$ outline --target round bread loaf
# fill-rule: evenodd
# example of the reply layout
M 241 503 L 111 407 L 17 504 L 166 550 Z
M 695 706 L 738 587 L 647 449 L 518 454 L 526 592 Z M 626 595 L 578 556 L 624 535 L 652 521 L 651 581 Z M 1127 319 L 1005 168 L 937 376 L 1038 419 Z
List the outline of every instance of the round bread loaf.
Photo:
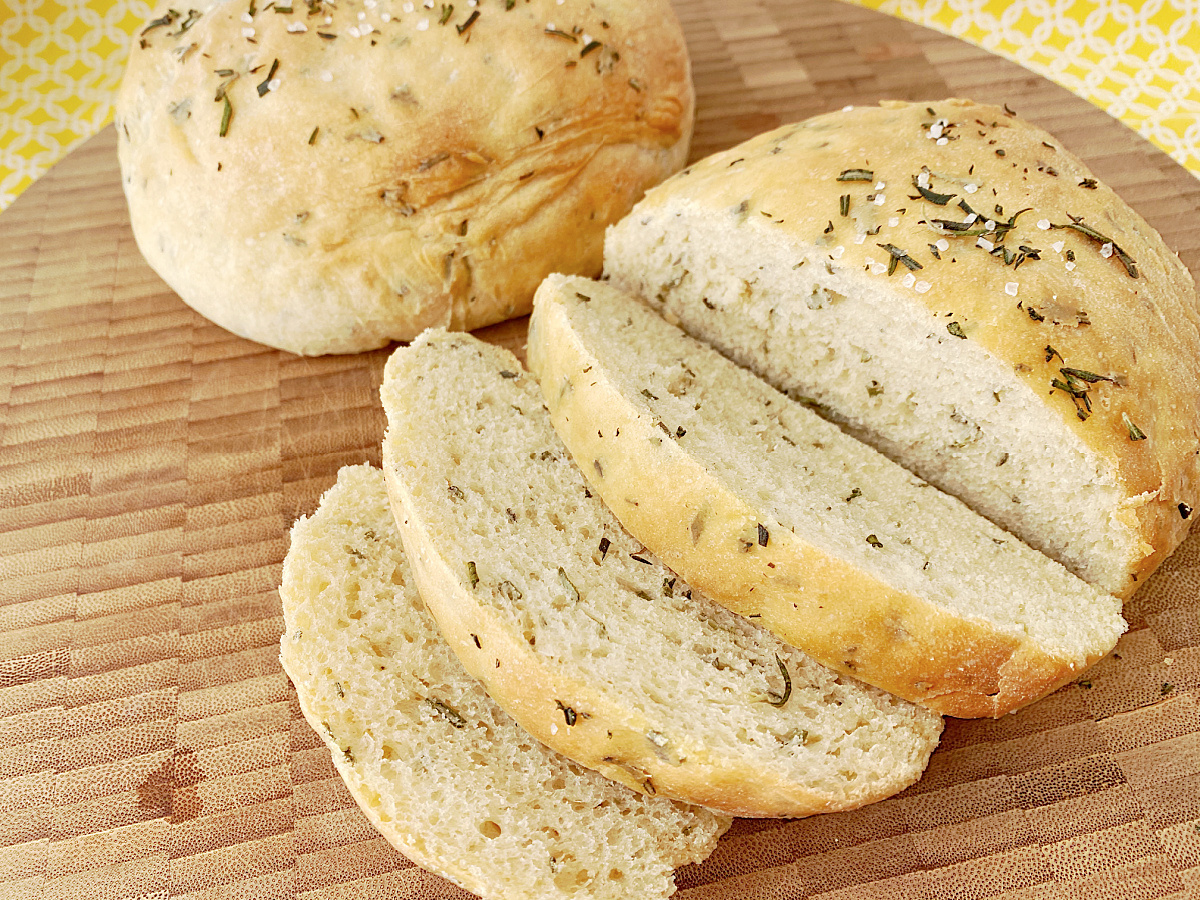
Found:
M 453 4 L 419 0 L 238 0 L 205 1 L 185 12 L 160 7 L 136 40 L 117 102 L 119 154 L 134 235 L 147 261 L 189 305 L 224 328 L 263 343 L 306 355 L 360 351 L 407 339 L 432 325 L 468 330 L 527 313 L 534 290 L 549 271 L 599 274 L 604 228 L 627 212 L 645 190 L 684 164 L 692 125 L 693 94 L 686 48 L 669 0 L 461 0 Z
M 801 399 L 898 462 L 1109 593 L 1128 598 L 1185 537 L 1200 499 L 1200 315 L 1193 277 L 1152 228 L 1051 135 L 1001 108 L 954 99 L 916 104 L 894 102 L 830 113 L 762 135 L 696 164 L 655 190 L 608 235 L 605 276 L 785 392 Z

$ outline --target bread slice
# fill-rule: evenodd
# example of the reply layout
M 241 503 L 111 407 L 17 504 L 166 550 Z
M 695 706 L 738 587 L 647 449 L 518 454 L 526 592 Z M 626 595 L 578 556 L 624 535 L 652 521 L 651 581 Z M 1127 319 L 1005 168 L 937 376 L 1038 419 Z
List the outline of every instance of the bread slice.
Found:
M 673 868 L 706 857 L 729 822 L 706 810 L 632 792 L 550 751 L 527 734 L 468 676 L 441 638 L 416 589 L 389 507 L 382 472 L 369 466 L 345 467 L 313 516 L 295 523 L 280 590 L 286 626 L 281 642 L 281 661 L 295 685 L 303 714 L 331 750 L 335 766 L 366 816 L 390 843 L 416 863 L 486 898 L 583 898 L 665 897 L 674 892 Z
M 536 737 L 566 755 L 632 787 L 744 816 L 797 816 L 858 806 L 890 795 L 917 780 L 938 740 L 942 722 L 926 710 L 827 669 L 750 622 L 699 596 L 627 534 L 585 481 L 551 427 L 537 384 L 510 352 L 465 335 L 430 331 L 389 359 L 381 392 L 389 424 L 383 452 L 390 497 L 418 585 L 450 646 L 493 698 Z
M 1109 652 L 1124 629 L 1120 601 L 1091 587 L 1048 559 L 683 332 L 637 301 L 606 284 L 553 275 L 539 288 L 530 330 L 529 359 L 547 400 L 554 425 L 594 488 L 631 532 L 681 576 L 714 599 L 755 620 L 828 665 L 950 716 L 997 716 L 1041 697 Z
M 1111 594 L 1128 597 L 1186 535 L 1200 490 L 1200 309 L 1191 275 L 1152 229 L 1051 135 L 997 107 L 951 100 L 847 109 L 776 130 L 696 164 L 650 194 L 606 236 L 606 275 L 736 361 L 845 426 L 886 454 Z

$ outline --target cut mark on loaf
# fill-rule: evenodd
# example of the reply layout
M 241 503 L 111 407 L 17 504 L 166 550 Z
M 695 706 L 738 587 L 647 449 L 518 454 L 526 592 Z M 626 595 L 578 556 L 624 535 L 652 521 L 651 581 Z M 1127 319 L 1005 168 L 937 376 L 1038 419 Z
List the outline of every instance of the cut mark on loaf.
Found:
M 941 730 L 937 716 L 828 669 L 746 620 L 701 597 L 627 533 L 592 491 L 554 433 L 536 385 L 510 354 L 466 336 L 429 332 L 390 359 L 381 393 L 390 423 L 384 449 L 390 491 L 406 544 L 417 560 L 416 576 L 451 645 L 491 694 L 539 739 L 629 785 L 743 815 L 799 815 L 854 806 L 892 794 L 919 776 Z M 446 490 L 448 480 L 464 493 L 460 503 Z

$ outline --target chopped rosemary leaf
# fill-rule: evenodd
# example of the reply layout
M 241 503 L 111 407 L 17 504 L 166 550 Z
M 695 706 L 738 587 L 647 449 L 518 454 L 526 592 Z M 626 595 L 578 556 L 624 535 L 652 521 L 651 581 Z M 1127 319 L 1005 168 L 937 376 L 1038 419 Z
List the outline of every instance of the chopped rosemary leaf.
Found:
M 784 680 L 784 688 L 782 694 L 768 693 L 768 702 L 772 707 L 781 708 L 789 701 L 792 691 L 792 683 L 790 675 L 786 665 L 780 656 L 776 653 L 775 657 L 779 670 Z
M 170 36 L 177 36 L 181 35 L 193 26 L 201 17 L 202 13 L 194 9 L 189 9 L 188 14 L 184 21 L 182 22 L 178 31 L 170 33 Z
M 563 567 L 559 566 L 558 571 L 560 582 L 566 590 L 572 601 L 578 603 L 580 599 L 580 594 L 577 588 L 567 575 Z
M 439 25 L 445 25 L 453 14 L 454 8 L 452 4 L 442 4 L 439 20 Z
M 544 33 L 571 41 L 573 43 L 578 43 L 578 38 L 574 35 L 557 29 L 548 27 L 544 29 Z
M 140 33 L 142 37 L 150 31 L 160 27 L 170 26 L 180 15 L 176 10 L 169 10 L 165 15 L 157 19 L 151 20 Z
M 875 534 L 869 534 L 866 538 L 866 542 L 878 550 L 883 547 L 883 543 L 878 538 Z
M 911 271 L 922 269 L 922 265 L 910 256 L 903 250 L 890 243 L 877 244 L 881 249 L 885 249 L 891 256 L 893 261 L 890 267 L 889 274 L 894 270 L 896 261 L 902 263 Z
M 1103 376 L 1084 370 L 1064 367 L 1059 371 L 1070 378 L 1074 378 L 1092 384 L 1102 381 L 1105 381 L 1116 384 L 1116 380 L 1110 377 Z
M 966 339 L 967 337 L 960 324 L 956 321 L 952 321 L 947 326 L 947 330 L 950 334 L 959 338 Z
M 1052 224 L 1051 229 L 1072 229 L 1082 234 L 1103 246 L 1111 246 L 1112 250 L 1124 267 L 1128 275 L 1133 278 L 1138 278 L 1139 274 L 1134 260 L 1114 241 L 1083 222 L 1081 217 L 1072 216 L 1068 214 L 1072 221 L 1066 224 Z
M 566 705 L 556 698 L 555 702 L 559 710 L 563 712 L 565 722 L 568 727 L 576 725 L 577 715 L 573 708 Z
M 229 97 L 223 94 L 222 97 L 224 104 L 219 133 L 220 138 L 227 135 L 233 111 Z
M 935 192 L 921 185 L 915 175 L 912 182 L 921 196 L 926 200 L 940 206 L 944 206 L 957 195 L 953 194 L 943 194 Z
M 267 76 L 257 87 L 257 92 L 259 97 L 265 96 L 270 90 L 270 82 L 274 77 L 279 67 L 280 63 L 279 59 L 275 58 L 272 63 Z
M 599 550 L 601 554 L 601 559 L 606 558 L 607 553 L 611 544 L 610 540 L 605 537 L 600 539 L 599 544 Z
M 476 587 L 479 581 L 476 564 L 474 561 L 467 561 L 467 570 L 469 582 L 472 589 Z
M 1045 360 L 1048 364 L 1056 355 L 1062 361 L 1064 360 L 1059 352 L 1049 344 L 1044 348 L 1045 352 Z
M 759 546 L 766 547 L 769 541 L 769 531 L 763 524 L 759 523 L 757 526 L 757 538 Z
M 330 33 L 317 32 L 318 36 L 323 39 L 328 40 L 332 40 L 336 39 L 337 35 Z
M 466 32 L 475 22 L 479 18 L 481 14 L 478 10 L 474 10 L 463 24 L 459 25 L 456 25 L 456 32 L 461 35 Z
M 840 215 L 846 218 L 849 214 L 851 198 L 849 194 L 844 194 L 840 196 Z
M 592 40 L 583 47 L 580 53 L 581 57 L 585 56 L 603 46 L 601 42 L 594 40 Z
M 308 139 L 307 143 L 310 145 L 314 144 L 318 135 L 319 130 L 319 126 L 315 126 Z
M 843 182 L 865 182 L 874 181 L 874 171 L 860 168 L 843 170 L 837 177 L 836 181 Z
M 1122 413 L 1122 420 L 1128 431 L 1130 441 L 1138 441 L 1147 439 L 1145 433 L 1134 423 L 1130 419 L 1127 413 Z
M 426 701 L 433 710 L 435 714 L 444 719 L 456 729 L 461 729 L 465 727 L 466 723 L 461 714 L 447 704 L 440 700 L 433 698 L 426 698 Z
M 1177 507 L 1182 518 L 1185 520 L 1189 518 L 1193 510 L 1188 504 L 1180 502 Z

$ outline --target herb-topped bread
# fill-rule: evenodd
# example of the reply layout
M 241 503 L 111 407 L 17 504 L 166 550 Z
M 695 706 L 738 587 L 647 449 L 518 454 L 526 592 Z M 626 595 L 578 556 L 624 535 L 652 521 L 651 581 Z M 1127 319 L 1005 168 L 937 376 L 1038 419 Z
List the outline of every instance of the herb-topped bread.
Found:
M 285 619 L 280 658 L 294 683 L 304 716 L 329 746 L 335 765 L 363 812 L 388 841 L 418 864 L 486 898 L 532 899 L 665 897 L 674 892 L 673 868 L 706 858 L 729 822 L 705 810 L 635 793 L 550 751 L 521 729 L 462 668 L 440 636 L 415 587 L 389 507 L 382 472 L 369 466 L 345 467 L 313 515 L 294 524 L 280 591 Z
M 941 720 L 928 711 L 832 671 L 753 624 L 698 595 L 629 536 L 587 484 L 554 432 L 536 383 L 511 353 L 466 335 L 432 331 L 391 355 L 380 394 L 389 420 L 382 454 L 393 508 L 419 588 L 450 646 L 490 695 L 533 735 L 561 753 L 632 787 L 745 816 L 794 816 L 855 807 L 890 795 L 917 780 L 940 736 Z
M 604 283 L 552 275 L 537 292 L 529 339 L 529 362 L 541 385 L 553 423 L 591 485 L 632 533 L 682 577 L 714 599 L 763 625 L 830 666 L 951 716 L 998 716 L 1043 696 L 1109 652 L 1124 629 L 1120 601 L 1090 586 L 1050 560 L 669 323 L 641 303 Z
M 653 192 L 607 235 L 606 276 L 730 356 L 1108 592 L 1128 597 L 1186 535 L 1200 492 L 1200 316 L 1193 279 L 1156 233 L 1052 136 L 1001 108 L 951 100 L 843 110 L 775 130 L 692 166 Z
M 116 108 L 119 155 L 134 236 L 149 264 L 188 304 L 224 328 L 263 343 L 304 354 L 354 352 L 412 338 L 430 324 L 468 330 L 526 313 L 537 285 L 551 270 L 599 274 L 604 227 L 625 214 L 645 189 L 683 166 L 691 133 L 693 97 L 686 46 L 669 0 L 489 0 L 436 4 L 430 0 L 202 0 L 195 9 L 160 2 L 133 47 Z

